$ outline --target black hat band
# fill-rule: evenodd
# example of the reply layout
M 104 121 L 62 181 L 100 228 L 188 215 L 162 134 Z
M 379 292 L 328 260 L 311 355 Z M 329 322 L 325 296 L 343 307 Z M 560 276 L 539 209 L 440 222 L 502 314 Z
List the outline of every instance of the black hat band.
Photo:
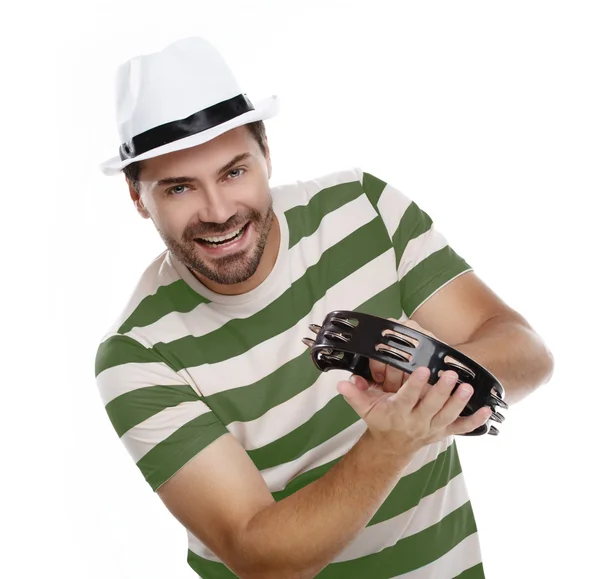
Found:
M 250 100 L 245 95 L 241 94 L 195 113 L 184 119 L 174 121 L 155 127 L 135 136 L 129 141 L 122 144 L 119 150 L 121 160 L 132 159 L 146 152 L 175 141 L 207 130 L 231 120 L 255 109 Z

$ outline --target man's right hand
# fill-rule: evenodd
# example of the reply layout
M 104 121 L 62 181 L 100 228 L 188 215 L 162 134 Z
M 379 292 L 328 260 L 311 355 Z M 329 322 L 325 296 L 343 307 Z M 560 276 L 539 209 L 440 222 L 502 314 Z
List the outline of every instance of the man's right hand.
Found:
M 283 462 L 274 467 L 281 470 L 277 480 L 271 476 L 271 489 L 242 445 L 229 433 L 219 437 L 195 456 L 158 489 L 159 496 L 179 521 L 238 576 L 244 579 L 267 579 L 284 577 L 313 578 L 328 565 L 366 526 L 389 495 L 417 450 L 425 445 L 448 435 L 470 431 L 485 421 L 483 410 L 468 418 L 458 418 L 468 399 L 450 394 L 456 381 L 456 373 L 450 371 L 432 387 L 427 384 L 429 370 L 425 368 L 425 376 L 420 377 L 418 372 L 411 374 L 397 392 L 386 392 L 380 387 L 369 389 L 366 381 L 357 376 L 356 383 L 340 382 L 338 389 L 368 425 L 368 429 L 350 449 L 331 467 L 324 475 L 275 502 L 271 492 L 285 490 L 295 475 Z M 402 372 L 390 366 L 386 370 L 386 379 L 392 386 L 402 380 Z M 320 459 L 309 450 L 301 468 L 314 469 Z
M 373 438 L 380 443 L 381 450 L 392 455 L 406 456 L 414 453 L 424 446 L 442 439 L 450 435 L 467 433 L 484 424 L 491 414 L 491 410 L 485 407 L 468 417 L 459 417 L 473 392 L 472 386 L 464 383 L 452 394 L 458 378 L 455 371 L 445 371 L 433 386 L 428 385 L 430 370 L 426 367 L 418 367 L 402 385 L 403 372 L 390 366 L 386 370 L 386 380 L 392 382 L 397 378 L 399 389 L 394 393 L 386 392 L 377 387 L 370 386 L 366 380 L 359 376 L 353 376 L 354 384 L 350 381 L 341 381 L 337 386 L 338 390 L 357 413 L 366 423 Z

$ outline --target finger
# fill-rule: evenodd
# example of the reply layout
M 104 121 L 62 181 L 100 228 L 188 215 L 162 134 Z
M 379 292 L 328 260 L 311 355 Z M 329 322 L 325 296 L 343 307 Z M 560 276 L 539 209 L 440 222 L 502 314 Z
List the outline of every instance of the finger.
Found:
M 419 400 L 422 389 L 425 386 L 430 375 L 430 369 L 424 366 L 420 366 L 411 374 L 409 376 L 401 388 L 394 394 L 390 395 L 390 401 L 396 401 L 410 411 L 415 407 Z
M 366 379 L 359 375 L 353 374 L 350 379 L 350 383 L 351 381 L 359 390 L 363 390 L 363 391 L 368 389 L 370 385 L 368 381 Z
M 350 381 L 340 381 L 336 386 L 338 391 L 361 418 L 365 418 L 373 407 L 379 402 L 381 398 L 389 396 L 378 389 L 374 388 L 363 390 Z
M 473 387 L 468 384 L 464 383 L 459 385 L 455 392 L 450 397 L 444 406 L 431 421 L 432 426 L 445 426 L 449 425 L 455 421 L 463 410 L 471 397 L 473 393 Z
M 374 381 L 380 384 L 384 383 L 386 372 L 386 365 L 381 362 L 376 360 L 370 359 L 369 364 L 371 373 Z
M 433 386 L 429 383 L 429 382 L 425 384 L 421 392 L 420 396 L 420 400 L 422 400 L 429 392 Z
M 441 376 L 436 383 L 432 386 L 427 394 L 420 401 L 418 410 L 420 414 L 427 417 L 432 420 L 444 407 L 447 403 L 458 378 L 457 372 L 452 371 L 445 371 Z
M 473 414 L 469 416 L 457 418 L 448 428 L 448 433 L 457 435 L 471 432 L 484 424 L 489 418 L 492 412 L 489 407 L 483 407 Z
M 386 368 L 385 378 L 383 383 L 382 388 L 385 392 L 389 392 L 396 393 L 406 380 L 405 376 L 406 374 L 405 372 L 399 369 L 389 365 Z
M 429 381 L 424 387 L 421 394 L 421 399 L 425 397 L 433 387 L 433 386 Z M 441 378 L 446 371 L 439 371 L 438 374 L 438 381 L 440 377 Z

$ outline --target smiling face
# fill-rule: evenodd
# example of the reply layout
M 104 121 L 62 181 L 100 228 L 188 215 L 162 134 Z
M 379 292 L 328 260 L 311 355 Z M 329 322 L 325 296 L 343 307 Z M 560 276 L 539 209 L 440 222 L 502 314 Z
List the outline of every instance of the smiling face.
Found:
M 139 211 L 144 217 L 151 218 L 168 249 L 208 288 L 222 294 L 238 294 L 250 291 L 265 279 L 275 263 L 279 245 L 279 227 L 273 212 L 269 182 L 271 167 L 268 147 L 264 155 L 259 144 L 245 126 L 230 131 L 202 145 L 142 161 L 137 191 L 130 183 L 130 193 Z

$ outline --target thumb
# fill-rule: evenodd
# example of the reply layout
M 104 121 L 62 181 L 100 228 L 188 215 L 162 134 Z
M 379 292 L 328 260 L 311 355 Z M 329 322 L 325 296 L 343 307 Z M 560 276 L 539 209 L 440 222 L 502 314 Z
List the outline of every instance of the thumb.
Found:
M 359 416 L 364 417 L 374 405 L 382 396 L 382 392 L 377 389 L 367 389 L 361 388 L 349 381 L 342 381 L 337 384 L 337 390 L 345 399 L 348 404 L 356 411 Z

